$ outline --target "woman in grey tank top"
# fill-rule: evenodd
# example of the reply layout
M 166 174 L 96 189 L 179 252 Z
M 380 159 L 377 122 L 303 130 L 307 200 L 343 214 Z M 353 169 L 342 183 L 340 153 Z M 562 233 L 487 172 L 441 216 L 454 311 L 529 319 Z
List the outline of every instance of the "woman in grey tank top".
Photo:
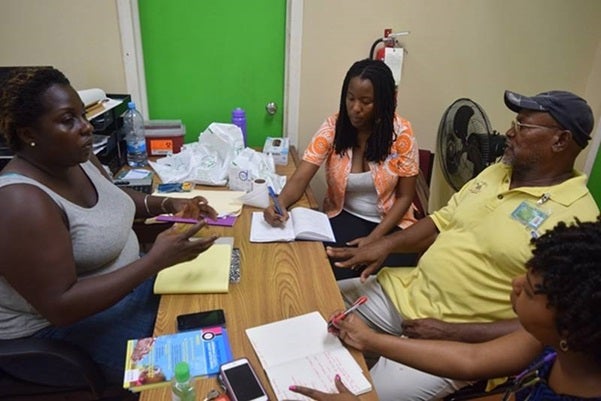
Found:
M 84 105 L 64 75 L 54 68 L 24 68 L 9 78 L 0 95 L 0 130 L 15 156 L 0 173 L 0 234 L 0 325 L 0 340 L 28 337 L 57 338 L 72 342 L 85 349 L 100 364 L 110 382 L 122 382 L 126 340 L 152 335 L 158 300 L 152 293 L 153 279 L 157 272 L 172 265 L 192 259 L 212 245 L 216 236 L 193 241 L 188 240 L 205 225 L 203 216 L 216 217 L 216 212 L 200 197 L 188 200 L 150 196 L 131 190 L 122 190 L 113 184 L 92 152 L 93 126 L 87 121 Z M 133 217 L 149 217 L 162 213 L 181 213 L 201 221 L 184 232 L 169 229 L 158 235 L 152 249 L 140 259 L 137 239 L 132 229 Z

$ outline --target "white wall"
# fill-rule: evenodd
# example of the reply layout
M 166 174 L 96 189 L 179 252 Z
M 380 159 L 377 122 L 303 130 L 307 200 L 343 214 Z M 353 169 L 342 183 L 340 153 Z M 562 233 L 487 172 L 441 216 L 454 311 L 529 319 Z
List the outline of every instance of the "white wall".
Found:
M 601 0 L 386 0 L 303 0 L 302 55 L 300 62 L 299 147 L 301 151 L 326 116 L 337 110 L 342 80 L 352 62 L 367 57 L 371 44 L 387 27 L 397 31 L 410 30 L 410 35 L 402 39 L 407 50 L 399 96 L 398 112 L 412 122 L 420 147 L 434 150 L 439 120 L 447 106 L 460 97 L 469 97 L 484 107 L 495 130 L 506 131 L 513 114 L 503 106 L 502 95 L 504 88 L 531 95 L 547 89 L 565 89 L 584 96 L 590 103 L 598 119 L 601 115 Z M 64 71 L 76 88 L 100 87 L 110 92 L 125 92 L 126 88 L 115 0 L 0 0 L 0 65 L 52 65 Z M 451 193 L 439 171 L 435 171 L 432 186 L 431 210 L 445 203 Z M 319 198 L 323 196 L 325 186 L 322 174 L 312 184 Z M 588 149 L 579 157 L 577 167 L 583 168 Z
M 110 0 L 0 0 L 0 65 L 7 66 L 36 65 L 48 65 L 56 67 L 66 75 L 76 89 L 99 87 L 110 93 L 126 93 L 125 77 L 121 53 L 120 35 L 115 2 Z
M 302 150 L 324 117 L 338 109 L 341 84 L 346 71 L 353 61 L 367 56 L 372 43 L 387 27 L 397 31 L 411 31 L 410 35 L 401 39 L 407 50 L 399 92 L 398 112 L 412 122 L 420 147 L 434 150 L 439 121 L 445 109 L 457 98 L 467 97 L 477 102 L 486 111 L 494 129 L 505 132 L 513 115 L 503 104 L 502 95 L 505 88 L 531 95 L 549 89 L 566 89 L 586 97 L 592 105 L 596 116 L 601 116 L 601 63 L 599 54 L 601 42 L 601 1 L 593 0 L 380 0 L 367 2 L 362 0 L 329 0 L 326 7 L 323 1 L 304 0 L 304 9 L 299 146 Z M 451 192 L 439 171 L 435 171 L 432 187 L 431 210 L 446 202 Z M 323 194 L 324 182 L 322 177 L 313 186 L 317 193 Z M 582 156 L 578 161 L 581 168 L 585 160 Z

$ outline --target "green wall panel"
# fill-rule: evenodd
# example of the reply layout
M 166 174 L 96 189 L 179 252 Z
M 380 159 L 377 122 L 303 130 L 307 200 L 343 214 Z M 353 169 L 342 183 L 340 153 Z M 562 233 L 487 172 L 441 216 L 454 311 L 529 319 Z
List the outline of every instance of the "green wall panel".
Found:
M 265 136 L 282 136 L 282 120 L 285 38 L 285 20 L 286 2 L 277 0 L 246 0 L 214 1 L 192 0 L 140 0 L 139 6 L 150 119 L 182 119 L 186 127 L 185 142 L 197 141 L 199 134 L 212 122 L 231 122 L 231 110 L 241 106 L 246 111 L 248 140 L 248 146 L 263 146 Z M 265 104 L 274 100 L 280 108 L 274 117 L 265 112 Z
M 588 181 L 588 187 L 596 201 L 597 205 L 601 208 L 601 151 L 597 155 L 597 156 L 593 167 Z

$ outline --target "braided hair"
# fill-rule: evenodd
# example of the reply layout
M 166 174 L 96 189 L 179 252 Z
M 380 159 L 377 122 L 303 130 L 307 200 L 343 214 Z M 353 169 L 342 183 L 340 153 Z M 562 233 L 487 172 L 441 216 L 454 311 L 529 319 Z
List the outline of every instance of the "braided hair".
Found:
M 532 271 L 542 277 L 542 284 L 536 291 L 547 295 L 548 305 L 556 311 L 556 328 L 561 335 L 567 335 L 568 349 L 592 355 L 597 362 L 601 363 L 601 318 L 598 313 L 601 309 L 601 215 L 596 222 L 582 222 L 577 219 L 575 223 L 569 226 L 562 222 L 533 242 L 535 246 L 532 257 L 526 264 Z
M 347 149 L 352 148 L 358 144 L 357 135 L 357 129 L 351 124 L 346 107 L 346 98 L 350 80 L 356 77 L 369 80 L 372 84 L 374 91 L 374 126 L 372 134 L 368 137 L 365 155 L 366 161 L 380 162 L 384 161 L 388 155 L 394 139 L 394 114 L 396 106 L 396 87 L 392 73 L 387 65 L 383 61 L 377 60 L 366 59 L 355 62 L 349 69 L 344 79 L 341 94 L 339 112 L 336 123 L 334 145 L 336 154 L 344 154 Z
M 19 128 L 30 126 L 46 111 L 41 96 L 52 86 L 56 84 L 69 85 L 69 81 L 60 70 L 49 67 L 23 67 L 14 71 L 7 80 L 5 85 L 0 90 L 0 131 L 5 138 L 8 145 L 14 152 L 21 149 L 23 145 L 18 136 L 17 132 Z

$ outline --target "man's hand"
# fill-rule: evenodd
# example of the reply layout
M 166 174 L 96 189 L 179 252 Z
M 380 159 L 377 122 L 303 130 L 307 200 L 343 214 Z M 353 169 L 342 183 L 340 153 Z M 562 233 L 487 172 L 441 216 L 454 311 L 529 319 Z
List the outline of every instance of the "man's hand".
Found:
M 327 255 L 336 260 L 335 266 L 345 268 L 358 268 L 366 266 L 361 275 L 361 282 L 365 282 L 370 275 L 378 270 L 388 255 L 389 252 L 385 245 L 385 241 L 376 241 L 356 248 L 344 247 L 326 247 Z
M 454 332 L 454 325 L 444 322 L 444 321 L 432 318 L 423 318 L 425 319 L 404 320 L 402 323 L 403 335 L 411 338 L 424 339 L 454 340 L 455 333 Z
M 349 391 L 342 382 L 339 376 L 336 374 L 335 380 L 335 384 L 337 389 L 340 393 L 325 393 L 318 390 L 306 387 L 290 385 L 290 390 L 297 393 L 304 395 L 318 401 L 356 401 L 360 399 Z

